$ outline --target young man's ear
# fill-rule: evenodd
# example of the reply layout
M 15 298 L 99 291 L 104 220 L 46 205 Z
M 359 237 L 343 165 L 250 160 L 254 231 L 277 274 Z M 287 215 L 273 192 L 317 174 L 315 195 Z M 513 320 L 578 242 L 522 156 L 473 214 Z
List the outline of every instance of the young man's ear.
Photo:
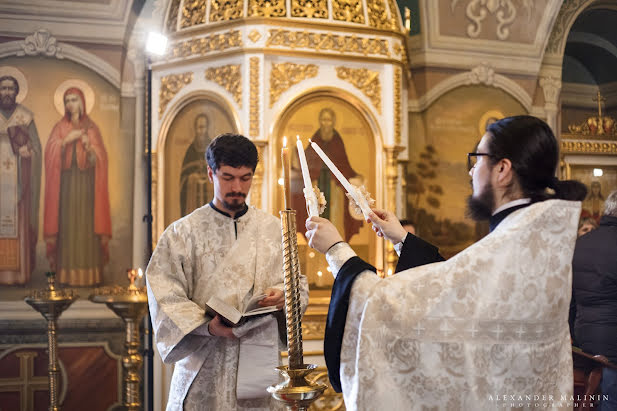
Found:
M 506 158 L 507 159 L 502 159 L 496 164 L 497 178 L 497 182 L 503 185 L 509 185 L 512 180 L 513 174 L 512 164 L 510 160 Z
M 215 174 L 214 172 L 208 164 L 207 168 L 209 181 L 212 183 L 213 183 L 213 175 Z

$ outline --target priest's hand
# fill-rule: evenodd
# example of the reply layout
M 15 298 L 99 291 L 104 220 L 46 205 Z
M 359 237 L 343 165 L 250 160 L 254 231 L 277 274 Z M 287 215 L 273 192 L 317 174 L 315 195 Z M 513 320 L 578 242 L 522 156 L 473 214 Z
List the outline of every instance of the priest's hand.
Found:
M 335 244 L 343 240 L 336 228 L 329 220 L 314 216 L 306 220 L 305 225 L 307 229 L 306 236 L 309 246 L 324 254 Z
M 232 331 L 232 328 L 225 325 L 222 321 L 220 316 L 216 315 L 208 324 L 208 331 L 211 335 L 221 337 L 232 339 L 236 339 L 236 338 Z
M 383 237 L 395 244 L 403 241 L 408 233 L 402 226 L 394 213 L 385 210 L 377 209 L 372 209 L 367 220 L 368 223 L 372 223 L 372 227 L 379 237 Z
M 274 288 L 269 288 L 264 291 L 266 295 L 265 299 L 260 300 L 258 304 L 263 307 L 268 306 L 275 306 L 279 309 L 281 309 L 285 302 L 284 291 Z

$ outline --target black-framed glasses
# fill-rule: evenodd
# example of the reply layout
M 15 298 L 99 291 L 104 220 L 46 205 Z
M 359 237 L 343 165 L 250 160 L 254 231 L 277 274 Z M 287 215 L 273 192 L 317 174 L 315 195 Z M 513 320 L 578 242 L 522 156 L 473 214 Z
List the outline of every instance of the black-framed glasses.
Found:
M 484 156 L 491 157 L 495 157 L 491 154 L 487 153 L 472 152 L 467 154 L 467 160 L 468 170 L 471 170 L 477 164 L 478 158 L 479 157 Z

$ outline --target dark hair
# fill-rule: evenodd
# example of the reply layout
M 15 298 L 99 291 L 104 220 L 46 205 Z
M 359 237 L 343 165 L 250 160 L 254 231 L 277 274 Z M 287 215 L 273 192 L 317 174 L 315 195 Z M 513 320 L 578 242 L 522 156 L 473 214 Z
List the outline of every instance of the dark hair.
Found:
M 0 77 L 0 83 L 3 81 L 7 80 L 11 80 L 14 84 L 16 89 L 16 96 L 18 95 L 20 91 L 20 87 L 18 82 L 16 78 L 12 76 L 8 75 L 6 75 Z
M 575 180 L 560 181 L 554 176 L 558 163 L 558 156 L 559 150 L 557 141 L 550 127 L 542 120 L 532 116 L 522 115 L 501 119 L 489 125 L 486 130 L 492 136 L 488 141 L 488 151 L 492 155 L 491 160 L 493 164 L 502 159 L 509 159 L 523 194 L 534 202 L 541 201 L 551 198 L 580 201 L 584 199 L 587 191 L 585 185 Z M 547 187 L 555 191 L 554 195 L 550 195 L 546 192 Z
M 414 224 L 412 220 L 410 219 L 402 219 L 400 220 L 399 221 L 402 227 L 403 226 L 409 225 L 414 226 Z
M 258 162 L 258 153 L 255 144 L 245 137 L 238 134 L 227 133 L 217 136 L 209 145 L 206 152 L 206 160 L 209 166 L 215 173 L 219 169 L 221 165 L 227 165 L 236 168 L 244 166 L 251 167 L 254 173 Z

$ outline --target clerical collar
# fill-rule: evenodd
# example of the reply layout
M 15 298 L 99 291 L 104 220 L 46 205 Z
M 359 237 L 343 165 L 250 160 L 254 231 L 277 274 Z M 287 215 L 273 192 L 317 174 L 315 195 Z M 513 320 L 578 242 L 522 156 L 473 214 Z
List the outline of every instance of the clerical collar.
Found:
M 524 198 L 509 202 L 503 205 L 496 210 L 495 211 L 489 220 L 489 227 L 490 233 L 511 213 L 517 210 L 528 206 L 531 202 L 531 198 Z
M 246 214 L 249 208 L 247 204 L 245 202 L 244 207 L 241 211 L 240 211 L 233 217 L 229 214 L 226 212 L 219 209 L 215 206 L 213 201 L 212 200 L 209 204 L 211 208 L 212 208 L 219 213 L 230 218 L 236 219 Z

